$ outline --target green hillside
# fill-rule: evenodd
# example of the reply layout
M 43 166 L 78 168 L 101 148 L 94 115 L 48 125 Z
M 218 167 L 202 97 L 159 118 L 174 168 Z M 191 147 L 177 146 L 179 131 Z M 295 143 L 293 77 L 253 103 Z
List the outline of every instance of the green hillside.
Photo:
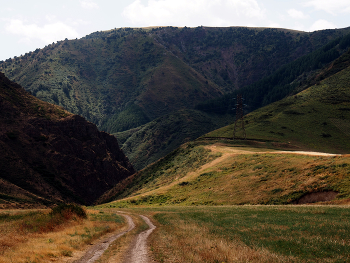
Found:
M 348 67 L 326 79 L 295 95 L 269 105 L 250 113 L 244 117 L 247 139 L 256 140 L 269 141 L 273 144 L 280 143 L 288 144 L 296 146 L 302 149 L 338 153 L 349 153 L 350 149 L 350 91 L 349 87 L 350 73 L 350 67 Z M 209 133 L 204 137 L 225 137 L 232 138 L 233 134 L 233 124 Z M 344 60 L 345 64 L 350 60 Z
M 280 97 L 284 97 L 288 94 L 304 89 L 311 85 L 319 84 L 320 81 L 348 67 L 350 59 L 350 34 L 333 41 L 325 46 L 299 59 L 284 66 L 271 76 L 259 81 L 255 84 L 241 89 L 234 94 L 229 94 L 214 100 L 198 104 L 196 108 L 201 111 L 187 111 L 187 116 L 194 115 L 189 118 L 173 117 L 176 113 L 164 116 L 153 124 L 142 126 L 142 134 L 136 133 L 134 136 L 134 129 L 116 135 L 122 144 L 123 149 L 127 154 L 134 165 L 138 169 L 142 168 L 165 155 L 178 147 L 184 142 L 194 139 L 204 134 L 207 130 L 214 129 L 224 126 L 227 123 L 233 123 L 235 111 L 235 102 L 233 99 L 237 92 L 244 94 L 245 103 L 250 104 L 245 107 L 245 111 L 249 111 L 255 107 L 259 107 L 271 100 L 273 101 Z M 333 63 L 332 58 L 329 54 L 337 54 L 337 58 Z M 233 137 L 232 127 L 230 127 L 228 132 L 232 134 L 223 137 Z M 198 119 L 198 125 L 193 125 L 192 119 Z M 181 128 L 176 129 L 178 119 L 181 123 Z M 124 139 L 129 133 L 128 142 Z M 324 64 L 328 65 L 324 68 L 319 68 Z M 259 100 L 258 94 L 264 94 Z M 300 74 L 305 76 L 299 80 Z M 306 74 L 307 69 L 313 69 Z M 167 145 L 169 140 L 174 142 Z M 282 134 L 278 130 L 276 134 Z M 347 52 L 343 53 L 347 48 Z M 298 70 L 290 70 L 296 68 Z M 277 80 L 277 84 L 273 85 Z
M 317 76 L 318 82 L 301 92 L 247 114 L 244 118 L 247 140 L 233 139 L 233 124 L 211 132 L 193 142 L 184 145 L 165 157 L 118 184 L 100 198 L 98 202 L 104 202 L 121 199 L 108 206 L 118 206 L 178 204 L 185 205 L 258 204 L 285 204 L 305 202 L 331 201 L 336 203 L 349 202 L 350 194 L 349 182 L 350 122 L 350 81 L 349 51 L 343 55 Z M 348 155 L 338 156 L 333 153 L 342 153 Z M 334 154 L 314 153 L 316 151 Z
M 182 28 L 166 27 L 150 29 L 130 29 L 126 28 L 94 33 L 82 39 L 61 41 L 22 56 L 7 60 L 0 64 L 0 69 L 6 76 L 20 84 L 39 98 L 61 106 L 73 113 L 82 115 L 107 132 L 116 132 L 135 127 L 176 110 L 194 108 L 196 104 L 253 83 L 272 73 L 284 65 L 323 46 L 329 42 L 347 33 L 349 29 L 320 31 L 309 33 L 278 29 L 240 28 L 208 28 L 204 27 L 192 28 Z M 125 110 L 129 112 L 133 104 L 138 105 L 133 122 L 123 117 Z
M 227 114 L 229 106 L 234 107 L 235 102 L 232 98 L 236 98 L 237 94 L 241 94 L 245 100 L 246 108 L 246 113 L 284 98 L 292 94 L 295 94 L 315 84 L 329 76 L 338 72 L 349 65 L 344 62 L 349 60 L 350 34 L 347 34 L 331 41 L 322 47 L 281 67 L 272 74 L 263 78 L 232 93 L 229 93 L 219 98 L 203 102 L 197 105 L 196 109 L 210 113 Z M 324 72 L 335 59 L 336 61 L 331 70 L 327 69 L 325 74 Z
M 217 117 L 220 121 L 204 120 L 207 114 L 191 111 L 194 115 L 188 118 L 177 117 L 181 123 L 181 137 L 172 122 L 178 111 L 198 109 L 213 115 L 222 112 L 223 105 L 225 114 L 232 114 L 232 92 L 238 89 L 250 100 L 248 105 L 251 110 L 284 97 L 295 89 L 303 81 L 308 81 L 310 76 L 332 60 L 340 56 L 347 47 L 346 37 L 350 29 L 326 30 L 309 33 L 282 29 L 229 27 L 230 28 L 210 28 L 206 27 L 188 28 L 163 27 L 150 29 L 135 29 L 125 28 L 93 33 L 81 39 L 60 41 L 44 48 L 0 63 L 0 69 L 11 79 L 19 83 L 34 95 L 42 100 L 62 106 L 70 112 L 81 115 L 97 125 L 102 130 L 112 133 L 125 132 L 130 135 L 136 128 L 146 134 L 161 137 L 150 140 L 143 136 L 129 138 L 127 142 L 122 138 L 123 148 L 128 154 L 136 167 L 141 168 L 173 150 L 182 143 L 228 123 L 222 121 L 226 116 Z M 162 120 L 162 131 L 171 130 L 172 132 L 154 132 L 155 126 L 152 122 L 158 118 Z M 221 110 L 211 109 L 211 102 L 205 103 L 213 99 L 218 99 L 214 107 L 219 104 Z M 275 85 L 277 73 L 277 80 L 285 79 L 289 81 Z M 204 125 L 193 125 L 192 119 L 197 119 Z M 291 68 L 298 68 L 293 74 L 287 75 Z M 229 95 L 220 100 L 225 93 Z M 152 149 L 146 152 L 146 148 Z
M 209 132 L 219 127 L 225 126 L 234 120 L 231 115 L 223 115 L 207 114 L 203 112 L 194 110 L 181 110 L 156 119 L 142 126 L 126 131 L 114 134 L 117 137 L 123 151 L 126 154 L 136 170 L 139 170 L 163 157 L 177 148 L 185 142 L 194 140 L 205 133 Z

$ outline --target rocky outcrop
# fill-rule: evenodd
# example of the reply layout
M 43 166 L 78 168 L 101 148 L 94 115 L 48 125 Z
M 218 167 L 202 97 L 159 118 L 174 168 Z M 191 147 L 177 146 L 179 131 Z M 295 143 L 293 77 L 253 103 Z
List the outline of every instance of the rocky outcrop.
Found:
M 94 124 L 86 121 L 83 117 L 66 112 L 60 107 L 43 102 L 30 95 L 18 85 L 9 81 L 4 75 L 0 73 L 0 178 L 9 185 L 15 185 L 17 190 L 4 188 L 0 194 L 0 203 L 15 201 L 20 202 L 37 202 L 41 203 L 62 202 L 76 202 L 84 204 L 91 204 L 101 195 L 123 179 L 133 174 L 134 170 L 128 159 L 120 149 L 116 138 L 104 132 L 100 132 Z M 23 190 L 32 194 L 20 198 L 15 195 Z

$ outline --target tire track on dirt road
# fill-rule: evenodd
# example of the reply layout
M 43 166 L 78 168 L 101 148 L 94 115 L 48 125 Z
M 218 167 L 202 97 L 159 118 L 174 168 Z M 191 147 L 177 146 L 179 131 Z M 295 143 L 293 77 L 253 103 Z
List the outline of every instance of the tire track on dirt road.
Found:
M 148 263 L 155 262 L 150 259 L 148 252 L 147 245 L 147 239 L 148 237 L 153 231 L 156 227 L 150 220 L 148 217 L 141 215 L 140 216 L 146 223 L 149 227 L 150 228 L 138 234 L 129 250 L 129 252 L 126 256 L 124 260 L 124 263 Z
M 105 240 L 94 245 L 87 251 L 83 257 L 76 261 L 73 262 L 76 263 L 92 263 L 99 259 L 104 252 L 109 246 L 112 243 L 117 239 L 135 228 L 135 224 L 130 216 L 126 215 L 122 215 L 127 221 L 128 225 L 129 225 L 128 229 L 122 232 L 112 236 L 106 239 Z

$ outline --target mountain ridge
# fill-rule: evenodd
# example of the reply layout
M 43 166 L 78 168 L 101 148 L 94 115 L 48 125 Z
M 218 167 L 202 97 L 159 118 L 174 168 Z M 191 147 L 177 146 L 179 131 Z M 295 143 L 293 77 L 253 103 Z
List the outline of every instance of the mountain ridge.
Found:
M 125 28 L 93 33 L 82 39 L 59 41 L 44 48 L 17 58 L 0 63 L 0 69 L 4 70 L 7 76 L 16 80 L 32 93 L 41 99 L 63 106 L 66 110 L 83 116 L 103 130 L 114 134 L 136 128 L 161 118 L 165 119 L 183 110 L 200 110 L 213 115 L 217 113 L 201 109 L 198 105 L 211 99 L 219 99 L 226 94 L 228 99 L 219 102 L 221 108 L 223 104 L 227 113 L 234 116 L 231 92 L 249 90 L 248 84 L 253 85 L 250 91 L 256 98 L 253 103 L 248 103 L 252 111 L 260 102 L 260 96 L 267 103 L 280 99 L 297 87 L 281 86 L 271 91 L 261 87 L 256 92 L 254 82 L 270 77 L 282 67 L 319 49 L 326 48 L 329 43 L 344 36 L 350 32 L 350 28 L 335 30 L 325 30 L 311 33 L 294 31 L 283 29 L 234 27 L 228 28 L 211 28 L 207 27 L 187 28 L 164 27 L 148 29 L 137 29 Z M 135 143 L 133 151 L 138 151 L 139 144 Z M 307 70 L 305 79 L 311 73 Z M 291 81 L 300 76 L 292 76 Z M 165 153 L 175 149 L 170 147 Z M 165 140 L 170 140 L 172 134 Z M 135 167 L 140 165 L 135 161 Z M 189 134 L 185 138 L 193 137 Z
M 43 49 L 0 63 L 1 70 L 10 78 L 15 80 L 41 99 L 63 106 L 71 112 L 82 115 L 110 133 L 123 130 L 110 130 L 108 122 L 100 120 L 120 113 L 129 104 L 137 103 L 151 120 L 175 110 L 184 109 L 181 104 L 168 108 L 172 101 L 171 97 L 167 98 L 156 97 L 146 93 L 158 86 L 162 89 L 172 88 L 183 101 L 193 108 L 195 103 L 215 97 L 254 82 L 267 75 L 282 65 L 327 43 L 332 39 L 346 33 L 348 29 L 323 31 L 311 33 L 290 31 L 279 29 L 254 29 L 241 27 L 229 28 L 209 28 L 205 27 L 185 28 L 164 27 L 148 30 L 127 28 L 93 33 L 80 40 L 67 40 L 49 45 Z M 193 97 L 187 98 L 176 83 L 169 85 L 166 78 L 180 76 L 179 80 L 185 79 L 193 81 L 189 86 L 195 92 Z M 182 76 L 181 69 L 186 65 L 190 66 L 189 71 L 195 70 L 191 77 Z M 148 110 L 154 103 L 158 103 L 157 110 L 163 109 L 164 113 Z M 169 75 L 162 77 L 169 64 L 173 65 Z M 149 98 L 153 99 L 153 103 L 146 103 Z M 207 91 L 201 90 L 207 86 L 211 89 Z M 179 67 L 172 63 L 184 63 Z M 220 91 L 215 96 L 215 89 Z M 157 78 L 152 80 L 152 76 Z M 199 85 L 195 84 L 199 80 Z

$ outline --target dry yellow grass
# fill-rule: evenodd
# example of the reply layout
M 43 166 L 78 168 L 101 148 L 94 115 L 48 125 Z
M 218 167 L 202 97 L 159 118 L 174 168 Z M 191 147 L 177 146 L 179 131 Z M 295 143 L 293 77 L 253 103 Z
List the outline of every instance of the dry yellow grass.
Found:
M 165 227 L 157 229 L 150 239 L 150 243 L 154 258 L 160 262 L 194 262 L 223 262 L 227 263 L 236 262 L 292 262 L 295 260 L 291 257 L 287 257 L 275 254 L 265 249 L 252 249 L 239 240 L 235 240 L 229 241 L 211 234 L 209 229 L 207 227 L 199 226 L 196 224 L 183 221 L 179 221 L 167 228 Z
M 14 262 L 18 263 L 25 262 L 25 263 L 32 262 L 40 263 L 41 262 L 70 262 L 75 258 L 75 254 L 79 255 L 84 248 L 95 239 L 106 233 L 115 231 L 124 226 L 121 223 L 94 221 L 90 219 L 75 219 L 67 222 L 54 229 L 52 232 L 42 232 L 32 233 L 22 228 L 19 220 L 0 224 L 0 263 L 7 263 Z M 90 210 L 88 211 L 90 215 L 98 212 Z
M 350 194 L 348 183 L 349 155 L 334 155 L 310 152 L 288 152 L 261 148 L 233 147 L 227 145 L 215 144 L 214 145 L 204 146 L 211 151 L 213 155 L 220 154 L 221 156 L 203 165 L 194 171 L 182 171 L 181 176 L 176 174 L 167 178 L 170 182 L 164 180 L 159 182 L 140 183 L 138 188 L 133 186 L 136 190 L 126 198 L 109 203 L 106 207 L 125 207 L 137 205 L 216 205 L 257 204 L 288 204 L 298 202 L 300 197 L 309 193 L 333 191 L 338 194 L 335 200 L 320 198 L 319 202 L 324 201 L 336 203 L 348 203 Z M 166 174 L 166 168 L 163 173 Z

